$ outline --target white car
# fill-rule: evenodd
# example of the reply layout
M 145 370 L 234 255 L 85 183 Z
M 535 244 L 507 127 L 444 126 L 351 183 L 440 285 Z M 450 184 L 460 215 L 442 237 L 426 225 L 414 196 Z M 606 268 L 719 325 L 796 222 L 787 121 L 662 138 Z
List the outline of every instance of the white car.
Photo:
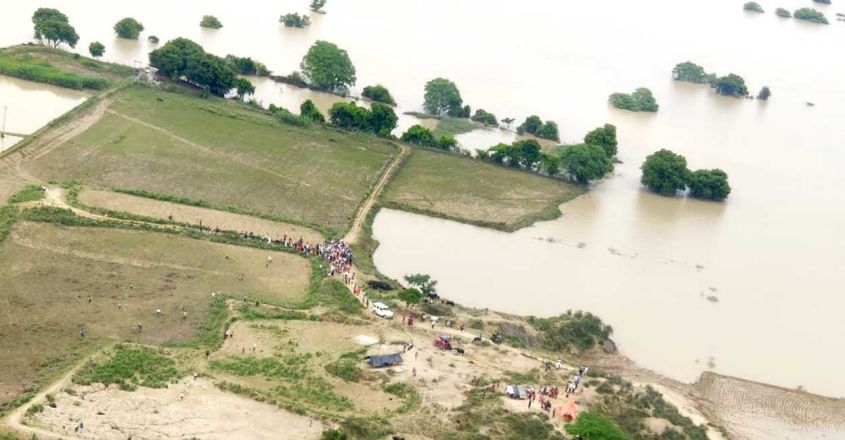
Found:
M 380 302 L 376 302 L 372 304 L 372 311 L 377 315 L 383 318 L 388 319 L 393 318 L 394 314 L 391 310 L 389 310 L 388 306 Z

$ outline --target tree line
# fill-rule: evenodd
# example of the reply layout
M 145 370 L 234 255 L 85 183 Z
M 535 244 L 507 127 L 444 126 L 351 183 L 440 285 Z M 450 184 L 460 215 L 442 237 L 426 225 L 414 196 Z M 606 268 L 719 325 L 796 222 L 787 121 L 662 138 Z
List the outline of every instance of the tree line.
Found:
M 672 69 L 672 76 L 674 80 L 702 84 L 706 83 L 718 93 L 725 96 L 744 97 L 749 95 L 748 88 L 743 77 L 733 73 L 719 77 L 716 73 L 707 73 L 703 67 L 690 61 L 686 61 L 678 64 Z M 765 100 L 771 96 L 771 92 L 767 86 L 764 86 L 758 94 L 758 98 Z
M 641 167 L 642 172 L 641 181 L 648 189 L 661 195 L 672 196 L 689 189 L 689 195 L 696 198 L 719 201 L 726 199 L 731 191 L 727 174 L 720 169 L 702 169 L 691 172 L 687 167 L 686 157 L 666 149 L 662 149 L 646 157 Z

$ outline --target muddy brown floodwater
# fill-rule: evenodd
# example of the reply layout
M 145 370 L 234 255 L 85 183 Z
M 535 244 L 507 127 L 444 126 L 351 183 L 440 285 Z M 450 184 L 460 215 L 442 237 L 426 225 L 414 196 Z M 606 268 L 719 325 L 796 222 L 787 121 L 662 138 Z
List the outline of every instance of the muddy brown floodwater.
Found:
M 845 255 L 845 80 L 845 59 L 839 55 L 845 24 L 833 20 L 842 7 L 788 0 L 766 6 L 766 14 L 743 13 L 740 1 L 718 0 L 681 5 L 669 0 L 570 2 L 493 0 L 365 1 L 329 1 L 326 15 L 314 14 L 309 29 L 286 29 L 278 23 L 279 14 L 307 11 L 308 0 L 253 3 L 246 7 L 237 2 L 214 0 L 201 3 L 164 1 L 46 0 L 35 5 L 25 0 L 5 0 L 0 18 L 0 45 L 16 44 L 32 38 L 30 17 L 35 6 L 57 7 L 67 14 L 81 36 L 77 50 L 84 51 L 93 39 L 106 44 L 105 59 L 130 64 L 146 60 L 147 36 L 192 38 L 217 55 L 235 54 L 254 57 L 281 75 L 296 69 L 307 48 L 318 38 L 335 42 L 348 51 L 359 72 L 354 94 L 367 84 L 383 83 L 406 111 L 421 108 L 424 82 L 439 75 L 455 80 L 468 104 L 517 121 L 532 113 L 559 122 L 564 142 L 578 142 L 587 131 L 608 121 L 618 125 L 621 161 L 613 176 L 597 184 L 589 194 L 563 206 L 564 217 L 509 234 L 388 210 L 377 217 L 374 232 L 382 244 L 375 257 L 379 268 L 391 277 L 426 271 L 439 280 L 442 294 L 467 304 L 518 313 L 553 314 L 572 308 L 592 311 L 613 325 L 622 351 L 643 366 L 689 382 L 705 369 L 833 396 L 845 396 L 845 322 L 842 318 Z M 664 146 L 685 155 L 692 168 L 722 168 L 729 174 L 733 192 L 725 204 L 652 196 L 639 188 L 639 166 L 646 155 Z M 742 74 L 754 95 L 765 84 L 774 93 L 768 102 L 715 96 L 707 86 L 673 82 L 669 75 L 675 63 L 692 60 L 712 72 Z M 657 114 L 634 114 L 607 107 L 609 93 L 651 87 L 661 108 Z M 309 96 L 325 110 L 335 98 L 263 82 L 256 98 L 265 105 L 283 102 L 292 109 Z M 832 21 L 827 27 L 774 16 L 776 5 L 792 10 L 810 5 L 823 11 Z M 111 26 L 126 15 L 139 19 L 147 27 L 138 42 L 116 39 Z M 225 26 L 217 31 L 197 26 L 203 14 L 217 15 Z M 465 144 L 494 142 L 495 132 L 463 136 Z M 0 101 L 10 101 L 7 89 L 0 88 Z M 26 98 L 11 98 L 18 107 L 27 105 Z

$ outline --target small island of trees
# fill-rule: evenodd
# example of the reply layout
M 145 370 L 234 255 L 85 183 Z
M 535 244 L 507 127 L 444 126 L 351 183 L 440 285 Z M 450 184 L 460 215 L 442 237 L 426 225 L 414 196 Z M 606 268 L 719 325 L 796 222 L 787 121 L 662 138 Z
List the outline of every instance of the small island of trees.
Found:
M 673 69 L 672 74 L 674 80 L 698 83 L 707 83 L 718 93 L 725 96 L 744 97 L 748 95 L 748 90 L 744 80 L 741 76 L 733 73 L 720 77 L 713 73 L 706 73 L 703 67 L 689 61 L 677 64 Z
M 310 26 L 310 20 L 309 16 L 305 14 L 301 15 L 297 13 L 287 13 L 289 14 L 282 15 L 279 20 L 282 23 L 287 27 L 291 27 L 302 28 Z
M 756 2 L 752 1 L 748 1 L 750 2 L 745 3 L 743 7 L 744 10 L 746 11 L 759 13 L 763 13 L 764 11 L 760 4 Z
M 200 26 L 205 28 L 218 29 L 223 27 L 222 23 L 220 22 L 218 18 L 212 15 L 204 15 L 200 23 Z
M 768 86 L 763 86 L 759 93 L 758 92 L 757 98 L 761 100 L 767 100 L 771 96 L 771 92 Z
M 633 111 L 656 112 L 659 107 L 650 89 L 646 88 L 638 88 L 632 94 L 616 93 L 610 95 L 609 100 L 610 104 L 617 108 Z
M 427 113 L 439 117 L 445 116 L 456 117 L 469 117 L 469 107 L 462 107 L 463 101 L 458 89 L 454 82 L 444 78 L 435 78 L 426 83 L 425 88 L 423 107 Z
M 813 0 L 814 2 L 822 4 L 826 4 L 828 5 L 832 3 L 832 1 L 830 0 Z
M 780 17 L 786 18 L 790 18 L 793 16 L 792 15 L 787 9 L 783 8 L 777 8 L 775 12 L 776 15 Z
M 808 8 L 804 7 L 794 11 L 793 16 L 797 19 L 820 24 L 830 24 L 824 14 L 812 8 Z
M 532 134 L 540 138 L 559 141 L 559 134 L 558 125 L 553 121 L 546 121 L 545 123 L 536 115 L 531 115 L 525 119 L 525 120 L 517 129 L 517 134 Z
M 470 119 L 474 121 L 479 122 L 487 126 L 498 127 L 498 121 L 495 115 L 486 111 L 482 109 L 477 109 L 474 115 Z
M 32 20 L 34 27 L 34 38 L 43 44 L 46 39 L 47 44 L 55 48 L 64 43 L 73 49 L 80 38 L 74 27 L 70 25 L 67 16 L 56 9 L 48 8 L 39 8 L 33 13 Z
M 312 0 L 310 7 L 311 10 L 318 13 L 325 13 L 322 8 L 326 5 L 326 0 Z
M 120 20 L 114 25 L 114 29 L 119 38 L 137 40 L 140 34 L 144 30 L 144 26 L 138 21 L 131 17 L 127 17 Z
M 641 183 L 650 190 L 662 195 L 673 196 L 689 187 L 691 197 L 719 201 L 726 199 L 731 191 L 726 172 L 718 169 L 689 171 L 685 157 L 666 149 L 662 149 L 646 157 L 641 167 L 642 172 Z
M 380 84 L 373 86 L 365 86 L 362 92 L 362 96 L 374 101 L 383 103 L 395 106 L 397 104 L 387 88 Z

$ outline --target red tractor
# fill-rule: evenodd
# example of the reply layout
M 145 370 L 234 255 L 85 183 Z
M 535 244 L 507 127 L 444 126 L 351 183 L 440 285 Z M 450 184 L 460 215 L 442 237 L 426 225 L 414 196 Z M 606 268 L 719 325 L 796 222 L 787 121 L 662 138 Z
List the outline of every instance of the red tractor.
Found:
M 451 336 L 447 334 L 442 334 L 436 338 L 434 342 L 437 347 L 442 350 L 447 351 L 452 350 Z

